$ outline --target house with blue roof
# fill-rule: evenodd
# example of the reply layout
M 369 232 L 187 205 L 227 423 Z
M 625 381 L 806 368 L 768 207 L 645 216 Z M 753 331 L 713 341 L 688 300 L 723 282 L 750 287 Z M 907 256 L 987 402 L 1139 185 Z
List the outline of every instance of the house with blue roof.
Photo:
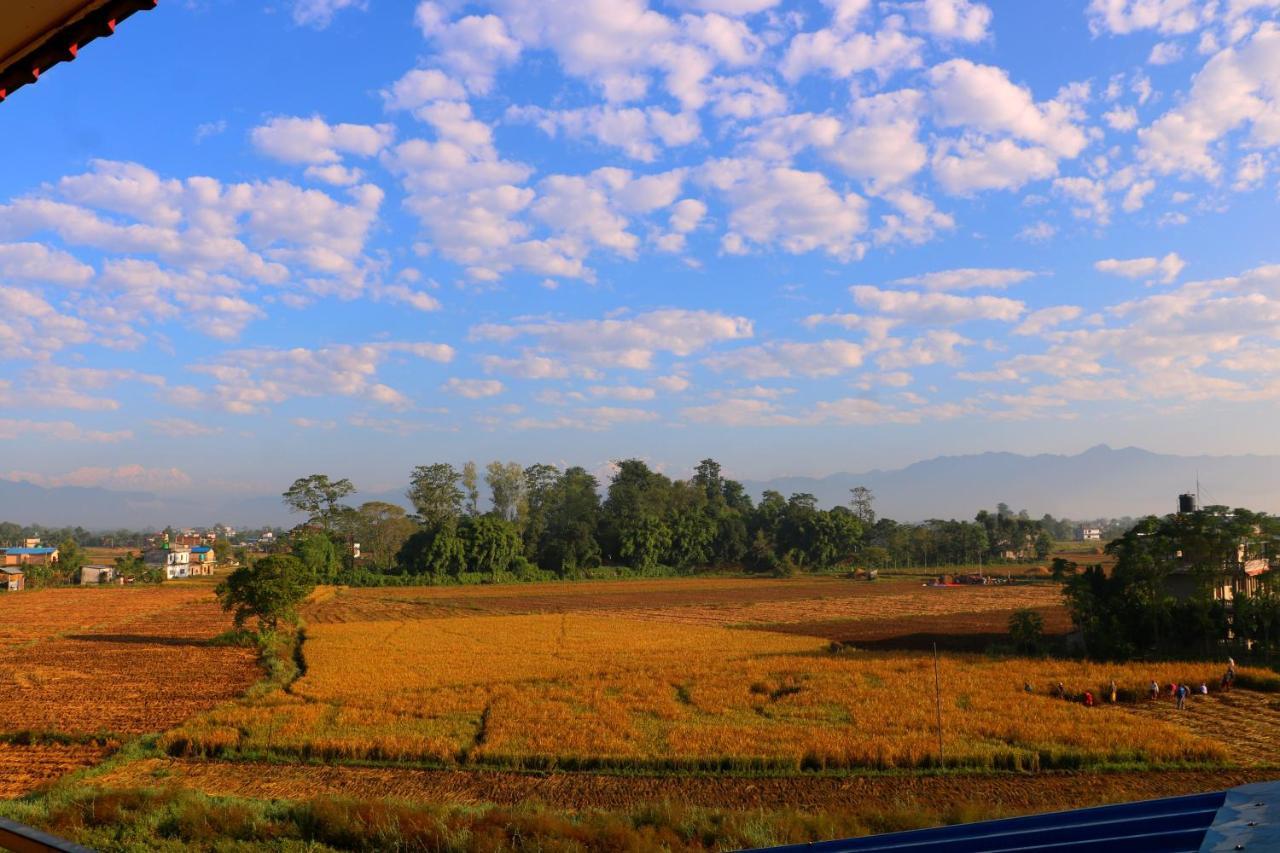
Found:
M 34 565 L 53 565 L 59 561 L 59 553 L 57 547 L 9 547 L 0 549 L 0 567 L 18 567 Z

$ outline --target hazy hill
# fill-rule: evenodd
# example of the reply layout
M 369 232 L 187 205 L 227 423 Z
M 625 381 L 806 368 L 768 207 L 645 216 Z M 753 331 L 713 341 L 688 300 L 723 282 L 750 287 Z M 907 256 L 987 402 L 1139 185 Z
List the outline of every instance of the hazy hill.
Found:
M 1136 448 L 1113 449 L 1101 444 L 1075 456 L 1044 454 L 1032 456 L 996 452 L 971 455 L 938 457 L 895 470 L 875 470 L 858 474 L 840 473 L 821 478 L 789 477 L 745 484 L 755 498 L 768 488 L 784 493 L 810 492 L 825 506 L 848 502 L 851 487 L 863 485 L 874 491 L 878 515 L 913 522 L 930 518 L 968 518 L 981 508 L 993 508 L 1002 500 L 1015 510 L 1026 509 L 1036 517 L 1048 512 L 1058 517 L 1081 518 L 1169 513 L 1175 510 L 1177 494 L 1194 490 L 1198 473 L 1205 503 L 1219 503 L 1275 512 L 1280 510 L 1280 456 L 1182 456 L 1158 454 Z
M 824 507 L 847 502 L 850 488 L 863 484 L 875 492 L 877 513 L 906 522 L 935 518 L 969 518 L 980 508 L 994 508 L 999 501 L 1034 514 L 1074 518 L 1115 517 L 1174 511 L 1178 493 L 1194 489 L 1198 473 L 1205 501 L 1280 512 L 1280 456 L 1182 456 L 1158 454 L 1135 448 L 1114 449 L 1101 445 L 1078 455 L 989 453 L 934 458 L 896 470 L 833 474 L 824 478 L 790 477 L 744 483 L 756 499 L 765 490 L 813 493 Z M 274 494 L 233 500 L 194 492 L 175 498 L 145 493 L 74 487 L 45 488 L 28 483 L 0 480 L 0 520 L 51 525 L 80 525 L 89 529 L 227 523 L 239 526 L 290 525 L 296 522 Z M 356 501 L 376 499 L 404 504 L 403 492 L 356 495 Z

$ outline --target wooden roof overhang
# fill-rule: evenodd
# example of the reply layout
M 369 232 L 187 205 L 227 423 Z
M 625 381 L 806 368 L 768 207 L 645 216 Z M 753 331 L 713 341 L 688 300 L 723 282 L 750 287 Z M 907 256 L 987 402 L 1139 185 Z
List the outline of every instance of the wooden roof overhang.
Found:
M 75 59 L 82 47 L 97 38 L 111 35 L 119 23 L 137 12 L 154 9 L 159 0 L 4 0 L 4 10 L 0 17 L 0 102 L 23 86 L 34 82 L 53 65 Z

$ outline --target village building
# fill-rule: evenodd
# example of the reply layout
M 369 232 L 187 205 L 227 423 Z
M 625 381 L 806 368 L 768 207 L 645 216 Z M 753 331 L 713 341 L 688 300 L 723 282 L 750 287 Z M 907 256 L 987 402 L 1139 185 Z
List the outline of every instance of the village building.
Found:
M 204 575 L 211 575 L 213 569 L 216 565 L 216 552 L 210 547 L 203 544 L 190 548 L 190 572 L 191 576 Z
M 25 575 L 21 570 L 8 568 L 0 568 L 0 591 L 20 591 L 25 589 Z
M 81 567 L 80 578 L 81 585 L 91 585 L 115 583 L 119 578 L 118 571 L 114 566 L 96 565 L 86 565 Z
M 1092 526 L 1082 526 L 1076 527 L 1076 541 L 1101 541 L 1103 532 L 1101 528 Z
M 49 565 L 56 564 L 59 560 L 59 553 L 57 548 L 51 547 L 13 547 L 0 549 L 0 567 L 15 567 L 33 565 Z
M 186 578 L 191 576 L 191 550 L 183 547 L 153 548 L 145 553 L 144 562 L 149 565 L 161 567 L 164 571 L 166 579 Z

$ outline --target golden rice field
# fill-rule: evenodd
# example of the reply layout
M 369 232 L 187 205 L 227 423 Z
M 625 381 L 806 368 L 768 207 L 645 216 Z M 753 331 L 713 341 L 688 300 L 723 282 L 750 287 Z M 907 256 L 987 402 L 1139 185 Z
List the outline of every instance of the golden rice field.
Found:
M 820 638 L 582 612 L 323 622 L 309 627 L 304 648 L 306 674 L 284 692 L 215 709 L 167 734 L 161 743 L 176 754 L 277 753 L 314 757 L 469 763 L 513 767 L 593 767 L 770 769 L 923 767 L 938 764 L 933 658 L 907 652 L 831 652 Z M 1229 745 L 1120 705 L 1090 708 L 1049 697 L 1048 689 L 1060 680 L 1072 691 L 1101 690 L 1113 678 L 1126 690 L 1141 693 L 1150 681 L 1211 681 L 1219 672 L 1215 665 L 1172 664 L 1115 666 L 1048 660 L 1002 660 L 956 654 L 941 659 L 943 742 L 946 764 L 994 768 L 1079 767 L 1111 762 L 1231 762 Z

